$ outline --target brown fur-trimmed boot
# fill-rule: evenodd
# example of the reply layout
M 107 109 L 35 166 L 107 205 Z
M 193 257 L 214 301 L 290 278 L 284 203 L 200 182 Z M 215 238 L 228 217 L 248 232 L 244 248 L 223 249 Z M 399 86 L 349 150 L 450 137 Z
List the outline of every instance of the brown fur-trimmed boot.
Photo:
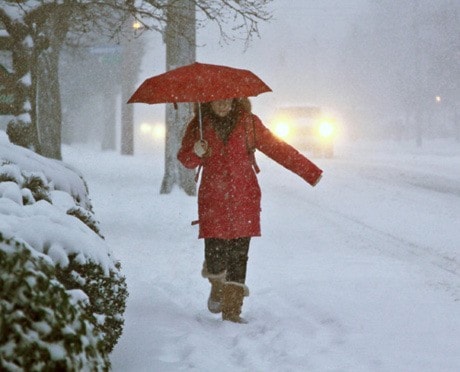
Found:
M 222 299 L 223 287 L 226 273 L 225 271 L 219 274 L 211 274 L 207 272 L 206 265 L 205 261 L 203 265 L 202 276 L 208 279 L 211 285 L 211 289 L 207 304 L 209 312 L 216 314 L 222 312 Z
M 225 272 L 221 274 L 214 277 L 208 277 L 209 281 L 211 284 L 211 289 L 207 304 L 209 311 L 213 313 L 220 313 L 222 310 L 222 305 L 223 289 L 225 276 Z
M 247 323 L 247 321 L 240 317 L 243 303 L 243 298 L 249 295 L 249 291 L 248 287 L 244 284 L 239 283 L 235 282 L 225 282 L 223 287 L 222 306 L 222 319 L 225 320 L 237 323 Z

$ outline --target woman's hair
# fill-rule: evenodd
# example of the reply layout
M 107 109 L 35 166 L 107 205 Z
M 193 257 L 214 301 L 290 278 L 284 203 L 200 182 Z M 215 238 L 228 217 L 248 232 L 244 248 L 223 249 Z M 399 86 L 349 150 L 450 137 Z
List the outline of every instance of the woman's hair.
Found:
M 229 114 L 231 116 L 236 116 L 237 119 L 243 112 L 251 113 L 251 104 L 249 99 L 245 97 L 241 98 L 234 98 L 232 104 L 232 108 Z M 214 113 L 211 107 L 211 102 L 201 103 L 201 113 L 202 117 L 213 117 Z M 198 118 L 198 109 L 199 107 L 197 103 L 195 103 L 194 108 L 194 112 L 195 118 Z
M 230 112 L 224 117 L 218 116 L 211 107 L 211 102 L 202 103 L 200 106 L 196 103 L 194 108 L 195 114 L 193 121 L 195 124 L 195 131 L 199 131 L 199 107 L 201 106 L 201 113 L 202 119 L 208 118 L 211 124 L 221 139 L 225 142 L 228 140 L 230 134 L 244 112 L 251 112 L 251 105 L 248 98 L 236 98 L 232 100 L 232 106 Z
M 235 98 L 232 102 L 232 107 L 228 115 L 224 117 L 220 117 L 216 114 L 214 112 L 211 106 L 211 102 L 202 103 L 200 106 L 195 102 L 194 109 L 194 116 L 191 122 L 195 137 L 199 137 L 199 111 L 201 107 L 201 117 L 203 121 L 206 117 L 224 142 L 228 140 L 230 134 L 243 113 L 251 113 L 251 104 L 248 98 L 244 97 L 245 98 Z

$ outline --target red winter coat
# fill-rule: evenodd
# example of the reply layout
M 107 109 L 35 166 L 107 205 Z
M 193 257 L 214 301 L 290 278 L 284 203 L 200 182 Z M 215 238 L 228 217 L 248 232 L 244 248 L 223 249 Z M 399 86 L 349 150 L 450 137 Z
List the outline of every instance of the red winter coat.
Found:
M 244 112 L 230 135 L 226 144 L 221 140 L 208 118 L 204 118 L 203 125 L 203 137 L 208 143 L 211 150 L 210 156 L 201 158 L 196 155 L 193 150 L 194 143 L 199 139 L 199 132 L 196 118 L 191 121 L 186 130 L 178 156 L 179 161 L 186 167 L 192 169 L 202 165 L 202 171 L 198 194 L 199 238 L 213 238 L 230 239 L 242 237 L 260 236 L 260 215 L 261 193 L 254 168 L 254 154 L 250 149 L 256 148 L 275 161 L 298 175 L 311 184 L 315 184 L 322 172 L 319 168 L 291 146 L 275 137 L 262 123 L 258 117 L 248 112 Z

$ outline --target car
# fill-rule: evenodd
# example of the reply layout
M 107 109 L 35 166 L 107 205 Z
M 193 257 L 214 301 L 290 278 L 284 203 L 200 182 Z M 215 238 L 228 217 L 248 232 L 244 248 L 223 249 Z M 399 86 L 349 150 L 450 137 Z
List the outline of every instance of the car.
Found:
M 336 119 L 325 114 L 321 107 L 312 105 L 310 106 L 286 106 L 277 108 L 270 123 L 270 128 L 275 135 L 292 145 L 301 151 L 310 151 L 314 156 L 330 158 L 334 157 L 334 141 L 336 136 L 337 128 Z

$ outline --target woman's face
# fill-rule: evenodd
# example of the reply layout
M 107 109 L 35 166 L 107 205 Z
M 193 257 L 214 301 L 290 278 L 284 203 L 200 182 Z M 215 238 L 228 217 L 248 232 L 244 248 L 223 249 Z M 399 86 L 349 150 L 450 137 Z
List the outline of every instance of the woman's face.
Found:
M 213 101 L 211 103 L 211 107 L 213 111 L 216 115 L 220 117 L 224 117 L 228 115 L 232 108 L 232 105 L 233 99 L 227 99 L 223 100 Z

